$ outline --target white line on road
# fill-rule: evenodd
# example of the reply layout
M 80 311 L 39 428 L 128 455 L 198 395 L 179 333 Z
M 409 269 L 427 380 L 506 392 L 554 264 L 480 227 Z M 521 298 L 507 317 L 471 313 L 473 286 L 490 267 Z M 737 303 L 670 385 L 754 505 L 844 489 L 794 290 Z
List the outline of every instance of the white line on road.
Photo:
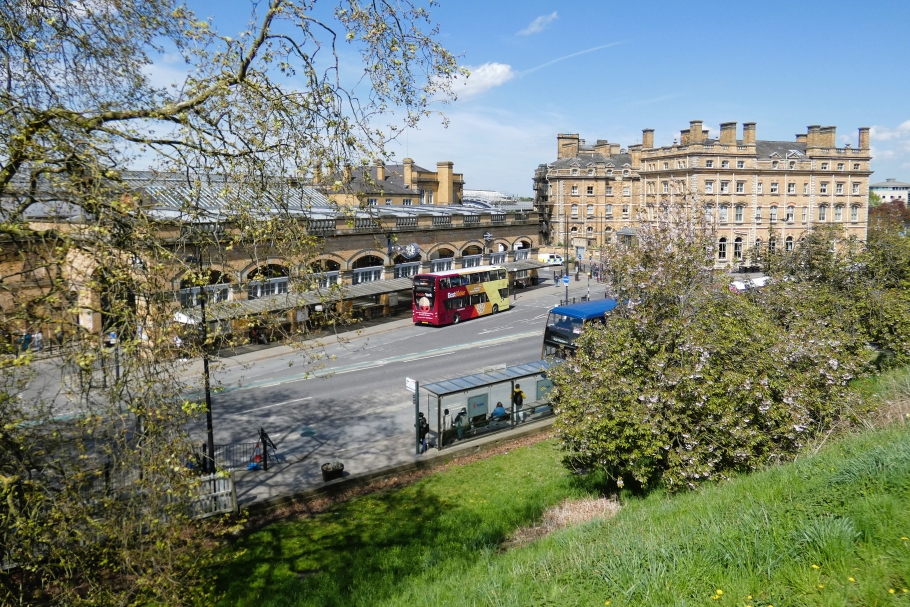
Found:
M 234 413 L 234 414 L 247 413 L 260 410 L 265 409 L 276 407 L 288 404 L 305 400 L 309 400 L 313 397 L 305 397 L 301 398 L 295 399 L 261 407 L 246 410 Z

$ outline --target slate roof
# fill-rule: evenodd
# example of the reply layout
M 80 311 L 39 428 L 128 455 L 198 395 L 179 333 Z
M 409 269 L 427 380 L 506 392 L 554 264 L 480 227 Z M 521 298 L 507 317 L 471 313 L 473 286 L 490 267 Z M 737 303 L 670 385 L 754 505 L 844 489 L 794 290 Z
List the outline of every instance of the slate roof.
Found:
M 870 184 L 869 188 L 876 188 L 874 187 L 884 188 L 897 187 L 906 188 L 910 188 L 910 183 L 895 181 L 885 181 L 877 183 L 873 184 Z
M 807 144 L 805 142 L 785 141 L 776 141 L 756 140 L 756 157 L 760 159 L 770 159 L 775 152 L 781 159 L 786 159 L 788 154 L 795 150 L 801 157 L 805 157 Z M 742 145 L 741 140 L 736 143 Z
M 625 164 L 631 164 L 631 155 L 627 153 L 623 154 L 617 154 L 608 156 L 600 153 L 594 153 L 590 154 L 580 154 L 576 157 L 570 158 L 562 158 L 548 164 L 550 168 L 560 169 L 575 168 L 583 169 L 590 168 L 599 163 L 605 164 L 613 164 L 613 168 L 621 168 Z

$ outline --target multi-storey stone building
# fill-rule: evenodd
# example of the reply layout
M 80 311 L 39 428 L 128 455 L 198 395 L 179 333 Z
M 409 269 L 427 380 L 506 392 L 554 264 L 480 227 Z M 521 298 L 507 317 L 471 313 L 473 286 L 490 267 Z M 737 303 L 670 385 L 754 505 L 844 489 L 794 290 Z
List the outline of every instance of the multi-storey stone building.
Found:
M 751 252 L 774 247 L 792 248 L 807 231 L 821 224 L 836 223 L 861 240 L 866 239 L 870 167 L 869 128 L 859 128 L 858 146 L 837 146 L 835 127 L 808 126 L 808 133 L 796 135 L 795 141 L 757 140 L 755 123 L 743 123 L 742 138 L 737 138 L 737 123 L 721 123 L 719 137 L 709 137 L 701 121 L 693 121 L 670 146 L 654 147 L 654 130 L 643 129 L 642 143 L 622 148 L 603 139 L 590 146 L 575 134 L 557 135 L 557 161 L 539 166 L 534 175 L 535 200 L 544 217 L 543 236 L 550 244 L 568 245 L 576 256 L 588 257 L 602 245 L 624 235 L 633 236 L 637 225 L 654 219 L 662 204 L 685 199 L 705 205 L 706 213 L 717 229 L 719 266 L 741 264 Z
M 435 172 L 416 165 L 411 158 L 405 158 L 401 164 L 385 164 L 378 160 L 373 167 L 345 170 L 341 188 L 337 190 L 333 184 L 320 187 L 334 203 L 347 206 L 399 206 L 444 205 L 460 204 L 463 200 L 464 174 L 454 173 L 452 161 L 439 161 Z M 317 175 L 317 183 L 321 179 Z

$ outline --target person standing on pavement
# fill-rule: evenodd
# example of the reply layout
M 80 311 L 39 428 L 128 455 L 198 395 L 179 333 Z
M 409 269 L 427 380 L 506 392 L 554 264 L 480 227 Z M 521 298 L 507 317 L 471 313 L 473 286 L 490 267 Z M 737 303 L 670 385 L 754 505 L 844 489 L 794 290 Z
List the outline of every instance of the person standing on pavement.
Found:
M 422 454 L 427 451 L 427 437 L 430 431 L 429 425 L 423 413 L 419 413 L 418 424 L 421 449 Z
M 43 333 L 40 328 L 33 334 L 33 339 L 35 347 L 35 352 L 41 352 L 43 348 Z
M 525 397 L 524 393 L 521 389 L 519 384 L 516 383 L 513 391 L 511 396 L 511 400 L 513 408 L 516 412 L 522 408 Z

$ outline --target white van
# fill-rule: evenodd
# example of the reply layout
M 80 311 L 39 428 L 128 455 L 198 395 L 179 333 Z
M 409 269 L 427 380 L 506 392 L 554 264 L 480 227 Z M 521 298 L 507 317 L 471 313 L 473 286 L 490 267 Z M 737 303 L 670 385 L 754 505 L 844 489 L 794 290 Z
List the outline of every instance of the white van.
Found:
M 554 264 L 562 265 L 563 261 L 563 257 L 560 255 L 552 253 L 539 253 L 538 260 L 543 263 Z

